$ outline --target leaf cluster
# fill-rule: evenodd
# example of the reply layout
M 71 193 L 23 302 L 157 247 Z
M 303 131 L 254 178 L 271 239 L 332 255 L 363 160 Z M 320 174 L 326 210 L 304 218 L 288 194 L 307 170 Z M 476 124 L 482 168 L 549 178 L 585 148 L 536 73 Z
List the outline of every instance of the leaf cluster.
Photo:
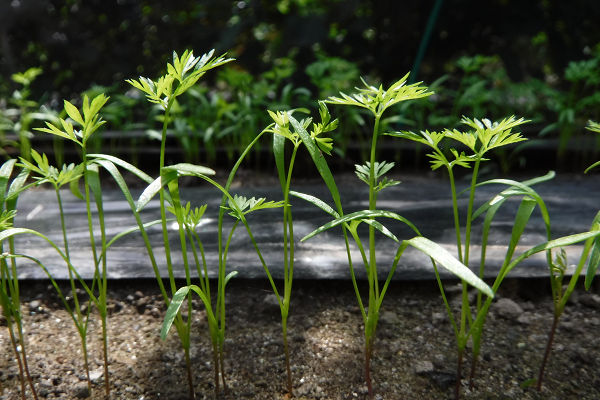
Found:
M 48 182 L 58 189 L 64 185 L 78 180 L 83 175 L 83 165 L 81 164 L 76 165 L 72 163 L 67 165 L 64 163 L 60 171 L 55 167 L 50 165 L 46 154 L 39 154 L 36 150 L 32 149 L 31 152 L 31 156 L 35 164 L 21 157 L 20 158 L 20 166 L 38 175 L 33 177 L 39 185 Z
M 333 140 L 331 137 L 321 136 L 325 133 L 332 132 L 339 126 L 339 119 L 332 119 L 325 102 L 319 100 L 319 111 L 321 122 L 313 122 L 312 117 L 305 118 L 299 121 L 303 129 L 308 132 L 310 127 L 310 137 L 322 152 L 330 155 L 333 148 Z M 291 141 L 295 147 L 299 146 L 302 141 L 299 135 L 296 131 L 291 129 L 289 116 L 296 110 L 286 111 L 275 111 L 267 110 L 274 123 L 268 126 L 265 131 L 279 135 Z
M 185 50 L 181 56 L 173 51 L 173 62 L 167 64 L 167 73 L 154 81 L 152 79 L 140 76 L 138 80 L 128 79 L 125 81 L 144 93 L 145 93 L 148 100 L 153 103 L 160 105 L 163 110 L 167 109 L 169 105 L 178 96 L 184 93 L 191 87 L 209 70 L 229 62 L 234 59 L 223 56 L 213 57 L 214 53 L 214 49 L 200 57 L 194 57 L 193 51 Z
M 228 200 L 228 207 L 222 207 L 226 210 L 231 212 L 228 214 L 237 219 L 242 220 L 244 216 L 254 211 L 262 209 L 276 208 L 283 207 L 284 203 L 283 201 L 266 201 L 266 198 L 248 198 L 244 196 L 235 195 Z
M 15 216 L 16 216 L 17 212 L 16 210 L 3 210 L 0 214 L 0 231 L 3 231 L 12 227 Z
M 181 206 L 180 209 L 182 219 L 187 228 L 193 231 L 200 225 L 201 220 L 204 215 L 208 205 L 205 204 L 199 207 L 191 208 L 191 203 L 187 202 L 185 206 Z M 168 211 L 177 216 L 177 212 L 173 206 L 168 206 L 167 209 Z
M 516 119 L 513 115 L 498 122 L 492 122 L 486 118 L 480 120 L 475 118 L 471 119 L 463 116 L 461 122 L 473 129 L 472 131 L 446 130 L 444 135 L 463 144 L 473 151 L 478 157 L 482 157 L 487 151 L 503 146 L 520 142 L 526 140 L 519 132 L 512 132 L 513 128 L 527 122 L 524 118 Z
M 36 130 L 52 134 L 56 136 L 63 137 L 76 143 L 80 146 L 84 148 L 87 141 L 96 130 L 106 123 L 101 117 L 99 112 L 109 99 L 102 93 L 90 100 L 86 94 L 83 99 L 82 109 L 80 111 L 75 105 L 64 99 L 64 109 L 69 118 L 67 119 L 59 118 L 59 124 L 46 122 L 46 128 L 36 128 Z M 71 120 L 77 123 L 82 129 L 76 130 Z
M 374 164 L 374 169 L 375 185 L 374 190 L 378 192 L 388 187 L 400 184 L 401 182 L 396 180 L 390 179 L 383 176 L 393 168 L 395 164 L 392 162 L 385 162 L 387 161 L 377 162 L 377 160 Z M 368 161 L 363 165 L 355 164 L 355 172 L 359 179 L 369 185 L 369 179 L 371 167 L 371 163 Z M 384 178 L 380 180 L 382 176 Z
M 382 85 L 376 87 L 368 84 L 365 80 L 361 78 L 364 88 L 355 88 L 359 92 L 350 95 L 340 92 L 341 97 L 331 96 L 325 101 L 331 104 L 348 105 L 360 107 L 368 109 L 376 116 L 381 116 L 386 109 L 400 102 L 408 100 L 417 99 L 429 96 L 433 94 L 426 86 L 420 86 L 421 82 L 408 85 L 406 84 L 408 79 L 409 73 L 392 85 L 385 91 Z
M 470 163 L 477 161 L 485 161 L 484 154 L 490 150 L 503 146 L 528 140 L 518 132 L 513 132 L 513 128 L 527 122 L 522 118 L 516 119 L 513 115 L 498 122 L 492 122 L 488 119 L 477 120 L 463 117 L 462 122 L 473 129 L 468 131 L 453 130 L 447 129 L 440 132 L 426 130 L 416 133 L 409 131 L 403 131 L 386 133 L 386 135 L 406 139 L 423 144 L 431 148 L 433 152 L 427 155 L 431 160 L 431 169 L 435 170 L 443 166 L 450 168 L 456 165 L 466 168 L 470 168 Z M 463 151 L 459 152 L 456 148 L 449 148 L 451 158 L 447 156 L 442 147 L 443 139 L 450 139 L 468 148 L 474 154 L 468 155 Z

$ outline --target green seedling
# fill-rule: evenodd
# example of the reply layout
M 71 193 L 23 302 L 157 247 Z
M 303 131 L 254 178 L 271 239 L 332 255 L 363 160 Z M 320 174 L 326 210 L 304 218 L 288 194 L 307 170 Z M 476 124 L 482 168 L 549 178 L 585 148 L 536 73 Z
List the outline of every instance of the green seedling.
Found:
M 72 272 L 90 298 L 90 302 L 98 306 L 99 302 L 98 297 L 94 295 L 93 287 L 88 286 L 81 276 L 77 271 L 63 251 L 53 241 L 43 234 L 35 230 L 23 228 L 8 227 L 0 232 L 0 244 L 7 240 L 11 243 L 16 235 L 33 235 L 42 239 L 52 247 L 62 259 L 65 263 L 70 272 Z M 69 298 L 64 295 L 58 284 L 43 263 L 36 258 L 23 254 L 17 254 L 13 247 L 13 251 L 0 254 L 0 265 L 6 264 L 6 260 L 10 260 L 14 267 L 16 258 L 24 258 L 37 264 L 46 274 L 51 282 L 67 311 L 73 320 L 79 332 L 84 331 L 84 337 L 86 337 L 88 316 L 81 318 L 79 313 L 71 306 Z M 88 376 L 88 387 L 91 391 L 91 386 L 88 366 L 86 342 L 82 342 L 86 372 Z M 16 271 L 14 271 L 11 279 L 16 279 Z M 0 296 L 4 297 L 4 290 Z M 0 301 L 5 302 L 5 298 L 3 298 Z
M 468 265 L 472 238 L 472 227 L 474 219 L 485 214 L 483 225 L 479 277 L 483 279 L 485 270 L 487 245 L 492 222 L 498 210 L 509 198 L 517 196 L 522 198 L 516 213 L 514 225 L 504 261 L 492 287 L 495 294 L 506 276 L 520 261 L 540 251 L 546 251 L 547 261 L 551 260 L 551 249 L 557 247 L 556 243 L 575 244 L 581 238 L 575 237 L 562 238 L 552 242 L 551 233 L 550 218 L 543 199 L 529 186 L 554 178 L 554 173 L 523 182 L 504 179 L 494 179 L 478 183 L 478 172 L 482 161 L 488 161 L 483 156 L 492 149 L 526 140 L 519 134 L 512 130 L 526 121 L 510 117 L 498 122 L 464 118 L 463 122 L 473 130 L 465 132 L 456 129 L 439 132 L 422 131 L 418 134 L 411 132 L 396 132 L 389 135 L 414 141 L 429 147 L 434 151 L 428 155 L 431 159 L 431 166 L 433 170 L 443 167 L 447 170 L 450 183 L 458 257 L 464 265 Z M 448 302 L 440 277 L 436 274 L 440 291 L 454 331 L 457 342 L 457 378 L 454 397 L 459 398 L 463 357 L 468 340 L 472 337 L 473 347 L 473 359 L 470 376 L 470 386 L 473 387 L 477 362 L 480 351 L 483 327 L 491 300 L 483 301 L 481 295 L 477 296 L 474 316 L 469 300 L 467 286 L 463 283 L 460 319 L 458 323 Z M 523 253 L 520 257 L 514 257 L 519 242 L 533 212 L 536 207 L 540 209 L 546 230 L 547 242 L 536 251 Z M 464 242 L 458 207 L 458 196 L 454 173 L 454 166 L 472 169 L 470 184 L 465 191 L 469 194 L 464 232 Z M 508 187 L 474 211 L 475 192 L 478 187 L 491 184 L 502 185 Z M 468 155 L 450 147 L 450 157 L 442 150 L 442 140 L 452 140 L 469 149 L 473 154 Z
M 567 302 L 575 288 L 584 267 L 588 264 L 586 276 L 586 287 L 589 287 L 600 262 L 600 236 L 588 238 L 585 242 L 584 247 L 578 263 L 565 289 L 563 283 L 568 265 L 566 253 L 562 247 L 554 260 L 550 260 L 549 264 L 550 268 L 550 280 L 552 292 L 553 306 L 553 320 L 549 334 L 543 358 L 540 367 L 536 383 L 537 390 L 541 392 L 542 388 L 545 369 L 548 362 L 556 332 L 560 318 L 564 312 Z M 600 233 L 600 211 L 594 218 L 590 231 Z
M 556 115 L 556 120 L 540 131 L 539 135 L 544 136 L 552 132 L 556 132 L 558 137 L 557 157 L 559 162 L 564 163 L 568 148 L 575 142 L 580 124 L 584 122 L 582 117 L 595 119 L 599 118 L 598 109 L 600 102 L 597 92 L 600 87 L 600 52 L 594 50 L 588 59 L 577 61 L 570 61 L 564 71 L 563 78 L 569 90 L 556 91 L 549 106 Z
M 64 252 L 66 258 L 71 262 L 68 234 L 65 219 L 65 215 L 61 193 L 61 188 L 65 185 L 69 185 L 74 189 L 83 173 L 83 164 L 77 165 L 72 164 L 63 166 L 61 170 L 50 165 L 47 156 L 44 154 L 40 155 L 36 150 L 32 149 L 31 152 L 32 163 L 23 158 L 20 159 L 22 167 L 29 172 L 35 181 L 36 185 L 47 183 L 51 184 L 55 191 L 60 218 Z M 89 359 L 87 344 L 89 320 L 91 307 L 91 298 L 89 299 L 84 312 L 82 312 L 82 307 L 78 292 L 77 285 L 78 281 L 73 270 L 69 267 L 68 271 L 73 307 L 68 307 L 71 316 L 81 340 L 83 358 L 90 394 L 92 389 L 92 383 L 90 378 Z M 62 297 L 62 293 L 58 293 Z
M 81 173 L 84 179 L 84 195 L 80 194 L 74 182 L 70 187 L 85 200 L 90 244 L 95 268 L 94 278 L 92 286 L 97 285 L 98 290 L 97 303 L 98 310 L 101 318 L 104 360 L 105 391 L 107 396 L 111 395 L 108 371 L 107 305 L 107 267 L 106 258 L 100 255 L 106 253 L 107 243 L 104 220 L 102 193 L 98 167 L 92 163 L 88 156 L 88 144 L 94 133 L 105 123 L 99 113 L 102 108 L 106 103 L 108 99 L 104 94 L 99 94 L 91 100 L 84 95 L 81 110 L 68 101 L 64 100 L 64 110 L 68 119 L 59 118 L 59 123 L 46 122 L 46 128 L 37 128 L 40 132 L 45 132 L 68 140 L 80 147 L 82 160 Z M 92 192 L 95 203 L 98 223 L 100 230 L 100 253 L 97 246 L 98 238 L 94 231 L 94 223 L 92 213 Z M 74 123 L 81 128 L 76 129 Z
M 470 253 L 473 213 L 475 194 L 480 163 L 487 160 L 483 157 L 488 151 L 498 147 L 524 140 L 519 133 L 513 133 L 512 129 L 526 121 L 510 117 L 498 123 L 492 123 L 492 121 L 463 118 L 463 123 L 473 130 L 464 133 L 456 129 L 439 132 L 422 131 L 418 134 L 411 132 L 402 132 L 388 133 L 388 135 L 413 141 L 426 145 L 434 151 L 427 156 L 431 158 L 431 168 L 435 170 L 442 167 L 446 168 L 450 183 L 458 259 L 468 266 Z M 455 395 L 458 399 L 459 393 L 463 357 L 468 338 L 469 329 L 472 322 L 468 297 L 468 286 L 463 283 L 460 323 L 456 323 L 453 313 L 447 301 L 441 281 L 437 275 L 439 287 L 456 336 L 458 357 Z M 467 210 L 467 218 L 464 230 L 464 247 L 462 236 L 456 182 L 454 174 L 454 166 L 470 168 L 473 165 Z M 468 155 L 453 148 L 449 149 L 451 156 L 447 157 L 440 144 L 445 139 L 450 139 L 468 148 L 473 153 Z M 483 279 L 483 262 L 479 277 Z M 497 203 L 495 208 L 499 207 L 501 203 Z M 490 218 L 487 224 L 492 224 Z
M 284 277 L 283 296 L 279 291 L 268 268 L 264 265 L 267 276 L 280 307 L 282 326 L 282 332 L 287 378 L 287 390 L 289 395 L 293 397 L 293 387 L 290 360 L 289 344 L 287 338 L 287 321 L 289 314 L 293 281 L 295 244 L 292 213 L 289 201 L 291 181 L 298 150 L 302 144 L 302 140 L 299 135 L 290 129 L 288 112 L 275 111 L 267 111 L 274 122 L 264 130 L 273 134 L 273 150 L 279 179 L 283 195 L 283 255 Z M 338 124 L 337 120 L 332 121 L 325 103 L 321 102 L 319 106 L 321 122 L 312 124 L 311 136 L 323 152 L 330 154 L 332 147 L 332 139 L 322 135 L 334 130 Z M 286 167 L 285 159 L 285 145 L 287 141 L 292 143 L 292 151 Z M 310 124 L 308 119 L 305 123 Z
M 38 399 L 29 374 L 26 358 L 26 353 L 22 330 L 22 322 L 18 297 L 19 292 L 16 261 L 16 257 L 25 257 L 37 263 L 47 273 L 75 324 L 81 338 L 84 362 L 89 387 L 91 391 L 91 382 L 89 378 L 88 355 L 86 341 L 90 306 L 86 315 L 82 315 L 79 306 L 79 302 L 73 281 L 77 279 L 93 301 L 97 304 L 98 300 L 70 263 L 67 242 L 65 242 L 66 253 L 62 253 L 56 245 L 46 237 L 38 232 L 26 229 L 12 228 L 12 219 L 16 211 L 16 204 L 18 195 L 30 187 L 45 182 L 51 182 L 57 190 L 63 185 L 77 179 L 81 174 L 81 168 L 72 166 L 65 167 L 60 172 L 54 168 L 49 166 L 47 158 L 32 150 L 32 157 L 37 162 L 38 166 L 21 159 L 24 167 L 8 188 L 8 181 L 13 170 L 16 160 L 9 160 L 0 169 L 0 185 L 3 189 L 2 203 L 5 209 L 2 216 L 5 223 L 1 232 L 0 242 L 8 241 L 10 248 L 10 252 L 5 252 L 0 260 L 1 278 L 0 298 L 5 316 L 10 323 L 9 328 L 13 345 L 17 343 L 12 326 L 12 320 L 17 324 L 19 335 L 19 344 L 23 350 L 16 356 L 22 376 L 24 370 L 28 378 L 34 398 Z M 75 311 L 56 284 L 46 268 L 38 261 L 28 256 L 15 254 L 14 236 L 23 233 L 34 234 L 41 237 L 57 250 L 69 268 Z M 31 172 L 36 173 L 33 183 L 25 184 Z M 66 241 L 66 232 L 64 228 L 64 214 L 61 206 L 61 218 L 64 236 Z M 24 393 L 22 384 L 22 395 Z
M 252 147 L 266 131 L 262 131 L 248 146 L 232 169 L 224 187 L 209 177 L 205 168 L 188 164 L 177 164 L 163 169 L 165 172 L 161 178 L 161 184 L 167 184 L 173 205 L 168 209 L 175 214 L 178 225 L 184 265 L 186 272 L 189 268 L 187 240 L 189 241 L 201 286 L 191 284 L 188 278 L 187 285 L 176 291 L 168 307 L 161 332 L 161 337 L 165 339 L 171 327 L 178 317 L 183 301 L 188 297 L 188 310 L 191 310 L 191 293 L 197 293 L 205 306 L 213 350 L 214 378 L 216 394 L 219 392 L 219 374 L 224 390 L 227 390 L 224 367 L 225 315 L 225 290 L 228 282 L 237 272 L 227 273 L 227 257 L 233 235 L 240 222 L 243 224 L 264 268 L 268 272 L 266 264 L 246 219 L 246 215 L 257 210 L 282 207 L 283 203 L 267 201 L 263 198 L 248 198 L 230 194 L 229 190 L 239 166 Z M 192 209 L 188 202 L 184 207 L 180 201 L 177 177 L 182 175 L 196 176 L 212 185 L 223 193 L 218 220 L 218 286 L 216 304 L 213 305 L 204 248 L 196 230 L 207 206 Z M 157 185 L 150 185 L 140 198 L 138 209 L 144 206 L 158 189 Z M 224 244 L 224 216 L 226 212 L 235 219 Z
M 26 384 L 30 387 L 31 397 L 37 400 L 38 396 L 31 377 L 27 360 L 27 349 L 24 334 L 20 298 L 19 281 L 17 275 L 17 267 L 16 260 L 3 257 L 0 260 L 0 306 L 7 325 L 12 349 L 19 368 L 19 375 L 21 387 L 21 399 L 26 400 Z M 27 171 L 22 171 L 11 181 L 16 160 L 6 161 L 0 168 L 0 233 L 11 229 L 17 212 L 16 205 L 19 194 L 28 187 L 24 184 L 28 175 Z M 14 252 L 14 241 L 11 237 L 8 244 L 10 252 Z M 0 243 L 1 249 L 4 253 L 4 244 Z
M 563 282 L 568 263 L 566 254 L 563 249 L 550 264 L 550 280 L 552 292 L 553 306 L 553 322 L 549 333 L 545 351 L 538 375 L 537 380 L 533 380 L 536 384 L 540 392 L 542 388 L 545 368 L 549 358 L 560 318 L 564 312 L 567 303 L 587 262 L 587 266 L 585 280 L 585 289 L 589 290 L 598 268 L 600 264 L 600 237 L 596 237 L 585 240 L 583 250 L 578 263 L 571 277 L 567 286 L 563 290 Z M 600 230 L 600 211 L 593 220 L 590 231 L 595 231 Z M 591 131 L 600 133 L 600 125 L 590 120 L 586 129 Z M 600 161 L 593 164 L 585 170 L 586 173 L 595 167 L 600 165 Z
M 12 81 L 21 86 L 20 90 L 15 90 L 9 99 L 9 103 L 14 107 L 4 110 L 0 110 L 0 133 L 2 133 L 2 148 L 0 152 L 7 156 L 4 146 L 12 146 L 18 148 L 21 157 L 30 160 L 31 140 L 32 135 L 31 126 L 37 121 L 52 121 L 56 120 L 56 116 L 54 112 L 36 102 L 30 98 L 31 92 L 30 87 L 35 80 L 43 71 L 39 68 L 30 68 L 23 72 L 16 73 L 11 76 Z M 5 131 L 11 131 L 17 134 L 17 141 L 9 140 L 3 136 Z
M 168 124 L 177 98 L 197 83 L 200 78 L 210 70 L 233 60 L 222 56 L 213 58 L 214 50 L 199 57 L 194 57 L 193 52 L 186 49 L 180 57 L 177 53 L 173 52 L 173 63 L 167 64 L 167 73 L 154 81 L 148 78 L 141 77 L 137 80 L 127 80 L 127 82 L 144 93 L 150 102 L 158 105 L 163 110 L 159 168 L 161 176 L 150 185 L 138 201 L 134 216 L 138 213 L 152 196 L 158 192 L 160 199 L 160 211 L 167 270 L 172 297 L 177 291 L 173 269 L 173 264 L 167 226 L 167 200 L 171 200 L 173 194 L 179 195 L 176 178 L 181 174 L 188 174 L 203 177 L 214 174 L 214 171 L 204 167 L 185 165 L 181 168 L 165 166 L 165 155 Z M 191 317 L 186 323 L 177 311 L 174 323 L 185 355 L 190 399 L 195 399 L 195 394 L 191 366 L 190 349 Z M 185 223 L 181 209 L 181 204 L 177 205 L 174 198 L 171 205 L 179 218 L 179 235 L 184 261 L 187 287 L 191 286 L 191 278 L 187 256 L 185 234 Z M 218 308 L 223 311 L 221 318 L 224 326 L 224 299 L 225 278 L 219 271 Z M 215 391 L 219 392 L 219 383 L 218 374 L 221 369 L 223 383 L 224 379 L 222 363 L 215 362 Z M 167 305 L 171 303 L 169 297 L 161 286 Z M 160 284 L 161 276 L 159 270 L 155 268 L 156 277 Z M 191 297 L 188 297 L 188 307 L 191 313 Z M 170 182 L 169 190 L 161 189 Z M 211 330 L 211 336 L 218 335 L 218 332 Z M 142 228 L 138 218 L 138 226 Z
M 402 254 L 408 246 L 414 247 L 431 257 L 437 269 L 437 262 L 491 297 L 491 289 L 455 258 L 437 244 L 421 236 L 417 228 L 405 218 L 393 212 L 377 209 L 377 196 L 380 191 L 399 182 L 383 176 L 393 167 L 393 163 L 381 162 L 376 160 L 378 138 L 380 134 L 380 120 L 387 108 L 404 101 L 426 97 L 432 93 L 418 83 L 406 85 L 408 74 L 386 90 L 365 84 L 365 88 L 358 89 L 358 93 L 351 95 L 341 93 L 341 97 L 330 97 L 327 102 L 340 105 L 348 105 L 367 109 L 374 117 L 374 123 L 370 151 L 370 159 L 362 166 L 357 165 L 357 177 L 369 185 L 369 209 L 344 215 L 338 188 L 322 153 L 323 143 L 319 144 L 318 138 L 306 131 L 311 119 L 298 121 L 289 112 L 288 117 L 290 125 L 306 146 L 335 203 L 336 210 L 314 196 L 297 193 L 293 194 L 312 203 L 332 216 L 334 220 L 320 227 L 301 240 L 306 240 L 328 229 L 341 226 L 347 251 L 351 278 L 364 324 L 365 350 L 365 376 L 370 398 L 374 397 L 370 369 L 376 328 L 383 300 Z M 376 256 L 376 230 L 395 242 L 399 246 L 384 284 L 380 284 Z M 367 304 L 363 300 L 363 296 L 360 292 L 350 250 L 348 231 L 358 247 L 365 269 L 368 286 Z M 409 240 L 400 240 L 376 218 L 384 218 L 402 223 L 410 229 L 416 236 Z M 362 223 L 368 224 L 368 246 L 364 246 L 358 230 Z

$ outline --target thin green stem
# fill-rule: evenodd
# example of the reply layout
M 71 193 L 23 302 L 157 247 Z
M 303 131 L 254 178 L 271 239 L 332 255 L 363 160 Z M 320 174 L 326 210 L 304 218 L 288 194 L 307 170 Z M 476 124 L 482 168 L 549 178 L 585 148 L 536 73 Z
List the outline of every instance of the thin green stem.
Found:
M 367 316 L 358 285 L 353 265 L 349 242 L 348 238 L 347 229 L 345 226 L 342 226 L 342 230 L 344 238 L 346 253 L 348 261 L 351 278 L 352 283 L 359 307 L 363 320 L 366 322 Z M 338 212 L 342 215 L 341 206 Z
M 454 331 L 455 336 L 457 339 L 459 335 L 459 331 L 454 314 L 445 293 L 443 286 L 436 263 L 433 261 L 433 266 L 437 283 L 447 312 L 450 321 Z
M 203 245 L 200 239 L 198 234 L 192 229 L 188 228 L 187 231 L 188 236 L 190 239 L 191 246 L 193 253 L 195 263 L 197 267 L 197 271 L 202 291 L 206 294 L 207 298 L 211 299 L 210 298 L 210 288 L 207 265 L 205 253 Z M 198 251 L 200 252 L 201 262 L 198 256 Z M 201 270 L 200 265 L 203 265 Z
M 284 252 L 284 304 L 291 294 L 291 286 L 293 278 L 293 267 L 294 261 L 293 257 L 294 251 L 293 224 L 289 202 L 289 194 L 292 174 L 298 149 L 301 142 L 297 142 L 294 146 L 291 156 L 283 194 L 283 199 L 284 203 L 283 210 L 283 230 Z
M 472 217 L 475 194 L 478 172 L 481 159 L 480 156 L 475 162 L 473 170 L 469 192 L 469 197 L 467 211 L 465 230 L 464 257 L 462 261 L 464 265 L 468 267 L 469 263 L 471 233 Z M 462 297 L 461 312 L 460 335 L 462 338 L 459 342 L 459 347 L 462 346 L 462 349 L 459 348 L 459 352 L 463 352 L 466 345 L 467 333 L 467 323 L 470 327 L 472 324 L 472 319 L 469 300 L 468 297 L 468 286 L 466 282 L 462 280 Z
M 541 392 L 542 388 L 545 369 L 547 363 L 550 355 L 554 339 L 555 334 L 558 324 L 560 316 L 555 314 L 553 318 L 553 322 L 550 330 L 548 339 L 547 343 L 542 362 L 540 368 L 537 381 L 537 390 Z
M 465 229 L 465 239 L 464 260 L 462 260 L 464 265 L 468 266 L 469 262 L 470 247 L 471 233 L 472 217 L 474 202 L 475 193 L 478 174 L 481 159 L 482 158 L 478 157 L 474 164 L 470 188 L 466 222 Z
M 65 255 L 70 261 L 70 256 L 66 226 L 64 214 L 64 210 L 61 196 L 58 187 L 55 188 L 59 210 L 63 240 L 63 244 L 65 251 Z M 68 267 L 69 280 L 71 288 L 74 304 L 75 311 L 77 314 L 77 319 L 82 321 L 81 310 L 77 293 L 76 287 L 75 280 L 72 269 Z
M 11 258 L 11 263 L 13 282 L 11 289 L 12 297 L 13 297 L 12 301 L 17 307 L 15 314 L 17 326 L 23 364 L 23 368 L 33 395 L 34 399 L 37 400 L 38 398 L 29 369 L 27 358 L 27 353 L 23 330 L 23 326 L 20 308 L 20 301 L 19 284 L 17 272 L 16 258 Z M 9 238 L 9 249 L 11 254 L 15 254 L 15 248 L 14 237 Z
M 373 350 L 372 346 L 379 314 L 377 307 L 379 300 L 379 289 L 377 271 L 375 237 L 375 228 L 369 224 L 369 257 L 368 270 L 369 292 L 369 307 L 367 311 L 367 319 L 365 325 L 365 345 L 366 377 L 369 393 L 369 397 L 373 399 L 373 392 L 370 371 L 370 362 Z M 369 210 L 376 210 L 377 198 L 375 168 L 377 143 L 381 113 L 376 113 L 375 117 L 370 155 L 369 182 Z
M 284 198 L 283 215 L 283 230 L 284 252 L 284 295 L 281 303 L 282 333 L 287 379 L 287 390 L 291 396 L 293 392 L 289 347 L 287 337 L 287 321 L 291 299 L 294 263 L 294 243 L 293 220 L 291 210 L 289 203 L 289 194 L 293 169 L 298 148 L 301 142 L 298 142 L 294 147 L 291 156 L 285 186 L 283 193 Z
M 11 341 L 11 345 L 13 350 L 15 354 L 15 358 L 16 358 L 19 370 L 20 383 L 21 389 L 21 396 L 22 400 L 26 400 L 26 394 L 25 375 L 22 356 L 20 352 L 19 354 L 17 340 L 14 332 L 12 319 L 10 315 L 8 315 L 7 324 Z
M 375 210 L 377 201 L 376 182 L 375 170 L 376 154 L 377 141 L 379 133 L 379 127 L 381 115 L 376 113 L 375 118 L 370 156 L 369 181 L 369 210 Z M 373 226 L 369 226 L 369 283 L 370 296 L 369 304 L 373 304 L 371 300 L 376 301 L 379 295 L 379 291 L 377 279 L 376 257 L 375 246 L 375 229 Z
M 85 198 L 86 206 L 86 211 L 90 241 L 90 245 L 92 250 L 94 265 L 98 266 L 98 258 L 95 240 L 95 236 L 93 230 L 93 222 L 90 196 L 91 198 L 89 183 L 89 178 L 87 153 L 84 145 L 82 148 L 83 170 Z
M 461 262 L 463 261 L 462 244 L 462 238 L 460 224 L 460 218 L 458 208 L 457 194 L 452 166 L 448 165 L 447 167 L 451 188 L 452 204 L 454 220 L 456 240 L 457 244 L 458 258 Z
M 164 190 L 159 190 L 159 197 L 161 221 L 162 229 L 163 243 L 165 251 L 165 258 L 171 291 L 172 296 L 177 290 L 174 277 L 170 246 L 168 234 L 165 199 Z M 165 109 L 164 117 L 161 135 L 161 143 L 160 152 L 159 171 L 162 176 L 162 170 L 165 166 L 166 138 L 168 121 L 170 117 L 170 110 L 173 100 L 170 100 Z
M 102 267 L 101 276 L 98 284 L 99 294 L 98 298 L 99 302 L 98 308 L 101 316 L 101 323 L 103 346 L 105 385 L 105 393 L 108 398 L 110 395 L 110 383 L 108 366 L 109 362 L 108 357 L 108 332 L 107 309 L 107 263 L 105 255 L 102 260 Z M 107 249 L 106 228 L 102 203 L 102 192 L 97 193 L 96 204 L 101 237 L 101 242 L 102 254 L 106 255 Z M 101 191 L 101 187 L 98 175 L 98 191 Z
M 91 206 L 91 196 L 89 184 L 89 177 L 87 153 L 84 141 L 82 148 L 83 172 L 86 209 L 90 244 L 92 252 L 94 264 L 96 267 L 96 271 L 94 277 L 94 283 L 98 277 L 98 256 L 96 246 L 95 237 L 93 229 L 93 222 Z M 88 386 L 91 394 L 92 390 L 89 368 L 87 348 L 87 329 L 89 318 L 89 305 L 88 307 L 88 312 L 86 315 L 86 321 L 80 329 L 80 335 L 82 338 L 82 343 L 84 355 L 84 360 L 87 378 L 88 378 Z M 85 331 L 81 331 L 82 327 Z M 74 291 L 73 296 L 76 295 Z

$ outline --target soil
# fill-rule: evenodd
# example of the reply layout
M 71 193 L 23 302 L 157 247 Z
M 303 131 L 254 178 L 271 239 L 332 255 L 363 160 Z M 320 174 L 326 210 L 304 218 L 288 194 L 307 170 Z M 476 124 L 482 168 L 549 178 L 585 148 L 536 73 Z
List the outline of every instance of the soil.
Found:
M 460 381 L 463 399 L 600 399 L 600 350 L 597 333 L 600 328 L 600 298 L 597 288 L 590 292 L 576 290 L 560 322 L 541 393 L 521 384 L 537 376 L 552 321 L 552 300 L 545 280 L 509 280 L 504 283 L 487 319 L 480 365 L 473 390 L 469 390 L 467 379 Z M 378 399 L 453 399 L 457 359 L 454 336 L 434 281 L 393 282 L 385 299 L 376 338 L 372 367 L 373 383 Z M 294 393 L 297 399 L 367 399 L 367 390 L 364 378 L 362 321 L 351 284 L 347 281 L 296 281 L 294 288 L 289 323 Z M 109 345 L 111 399 L 188 399 L 183 353 L 173 331 L 164 342 L 158 336 L 165 308 L 154 281 L 110 281 Z M 228 287 L 227 301 L 226 366 L 228 393 L 222 399 L 286 399 L 285 379 L 279 310 L 269 289 L 262 281 L 233 280 Z M 21 293 L 29 366 L 40 399 L 79 399 L 88 395 L 79 339 L 72 322 L 48 282 L 21 282 Z M 212 360 L 204 311 L 195 300 L 192 345 L 193 378 L 198 399 L 214 399 Z M 1 327 L 0 335 L 0 400 L 21 400 L 17 366 L 6 328 Z M 93 311 L 89 329 L 89 347 L 94 399 L 103 399 L 103 372 L 99 320 Z M 459 292 L 455 283 L 448 282 L 451 303 L 458 307 Z M 462 376 L 468 376 L 471 354 L 467 351 Z M 33 398 L 28 389 L 25 399 Z

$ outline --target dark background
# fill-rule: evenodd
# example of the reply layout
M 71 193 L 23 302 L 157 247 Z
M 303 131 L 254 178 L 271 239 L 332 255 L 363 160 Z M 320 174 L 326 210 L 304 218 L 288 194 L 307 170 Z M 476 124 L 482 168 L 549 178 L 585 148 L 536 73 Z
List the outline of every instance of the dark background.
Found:
M 45 71 L 35 82 L 34 93 L 55 93 L 60 97 L 71 97 L 94 84 L 109 85 L 140 75 L 155 77 L 160 73 L 173 50 L 195 49 L 198 55 L 214 47 L 219 52 L 228 52 L 237 58 L 237 67 L 256 74 L 268 69 L 273 60 L 283 56 L 291 56 L 299 66 L 294 79 L 300 84 L 304 83 L 303 67 L 314 61 L 316 50 L 331 56 L 342 57 L 357 64 L 362 75 L 375 77 L 384 82 L 399 78 L 412 68 L 423 33 L 436 0 L 321 1 L 315 0 L 251 0 L 230 2 L 218 0 L 195 1 L 187 0 L 152 1 L 136 0 L 3 0 L 0 4 L 0 73 L 6 86 L 10 75 L 36 65 Z M 462 0 L 447 0 L 442 3 L 419 73 L 419 79 L 427 82 L 445 73 L 453 60 L 462 55 L 484 54 L 500 56 L 510 77 L 515 80 L 561 74 L 568 62 L 585 58 L 587 52 L 600 42 L 600 2 L 587 0 L 556 1 Z

